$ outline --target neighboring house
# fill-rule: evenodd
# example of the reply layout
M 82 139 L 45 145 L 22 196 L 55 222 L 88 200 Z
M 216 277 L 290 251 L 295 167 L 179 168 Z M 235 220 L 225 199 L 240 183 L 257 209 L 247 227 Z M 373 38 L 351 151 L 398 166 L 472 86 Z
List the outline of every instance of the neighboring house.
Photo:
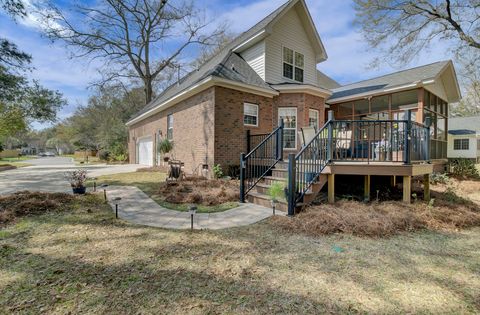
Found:
M 470 117 L 457 117 L 449 119 L 448 142 L 448 158 L 467 158 L 475 161 L 476 162 L 480 162 L 480 116 L 474 116 Z
M 323 148 L 316 148 L 315 159 L 321 167 L 321 171 L 309 172 L 309 178 L 318 179 L 318 174 L 395 175 L 404 176 L 430 174 L 433 167 L 441 167 L 447 157 L 447 131 L 448 103 L 457 102 L 461 96 L 452 61 L 443 61 L 343 86 L 317 69 L 317 65 L 327 59 L 327 53 L 307 8 L 304 0 L 290 0 L 230 43 L 214 57 L 167 89 L 127 122 L 129 129 L 129 150 L 130 162 L 150 165 L 161 164 L 156 149 L 159 139 L 168 138 L 174 142 L 173 156 L 185 163 L 186 172 L 200 174 L 200 169 L 219 164 L 225 169 L 240 164 L 240 153 L 246 153 L 255 136 L 263 139 L 279 126 L 280 121 L 284 121 L 282 151 L 284 160 L 291 153 L 298 153 L 302 147 L 302 129 L 311 126 L 317 130 L 325 126 L 328 110 L 333 111 L 335 119 L 343 121 L 334 125 L 329 131 L 336 138 L 332 148 L 326 153 Z M 411 160 L 431 160 L 434 165 L 406 168 L 374 168 L 369 162 L 402 162 L 409 165 Z M 333 160 L 365 163 L 373 167 L 350 166 L 342 168 Z M 430 136 L 423 124 L 427 121 L 431 121 Z M 405 120 L 410 116 L 415 123 L 410 125 Z M 408 200 L 411 195 L 406 191 L 403 196 Z M 264 165 L 268 158 L 262 157 Z

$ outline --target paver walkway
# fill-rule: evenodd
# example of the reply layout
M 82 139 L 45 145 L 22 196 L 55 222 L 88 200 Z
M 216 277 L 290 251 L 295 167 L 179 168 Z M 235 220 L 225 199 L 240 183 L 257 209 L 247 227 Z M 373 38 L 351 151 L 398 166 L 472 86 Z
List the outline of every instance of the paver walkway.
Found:
M 176 229 L 191 229 L 191 216 L 189 212 L 176 211 L 165 208 L 159 205 L 146 194 L 136 187 L 130 186 L 111 186 L 107 188 L 107 197 L 113 210 L 115 209 L 115 203 L 114 198 L 119 197 L 122 199 L 118 201 L 119 217 L 128 221 L 138 224 L 157 227 Z M 221 229 L 252 224 L 259 221 L 272 216 L 272 209 L 253 204 L 247 203 L 226 211 L 213 213 L 198 213 L 194 214 L 194 229 Z M 284 215 L 283 212 L 277 211 L 276 215 Z

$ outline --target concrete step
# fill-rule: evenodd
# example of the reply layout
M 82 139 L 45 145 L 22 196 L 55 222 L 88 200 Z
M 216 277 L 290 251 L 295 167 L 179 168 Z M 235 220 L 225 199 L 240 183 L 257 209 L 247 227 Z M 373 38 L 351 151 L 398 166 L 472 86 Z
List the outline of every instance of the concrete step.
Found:
M 286 186 L 287 180 L 287 179 L 282 177 L 266 176 L 265 175 L 263 183 L 270 185 L 274 182 L 280 182 L 285 184 Z

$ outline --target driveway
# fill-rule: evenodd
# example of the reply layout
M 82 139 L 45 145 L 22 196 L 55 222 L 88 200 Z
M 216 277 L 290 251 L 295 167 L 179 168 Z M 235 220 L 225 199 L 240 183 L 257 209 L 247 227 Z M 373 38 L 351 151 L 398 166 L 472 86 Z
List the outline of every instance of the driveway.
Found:
M 120 173 L 132 172 L 144 166 L 136 164 L 116 165 L 102 165 L 76 166 L 70 158 L 57 157 L 49 158 L 32 159 L 26 162 L 34 165 L 33 166 L 20 168 L 8 171 L 0 172 L 0 194 L 9 194 L 18 191 L 27 190 L 34 191 L 57 192 L 71 192 L 68 182 L 64 179 L 64 172 L 71 171 L 77 169 L 86 169 L 89 177 L 95 177 L 105 175 Z

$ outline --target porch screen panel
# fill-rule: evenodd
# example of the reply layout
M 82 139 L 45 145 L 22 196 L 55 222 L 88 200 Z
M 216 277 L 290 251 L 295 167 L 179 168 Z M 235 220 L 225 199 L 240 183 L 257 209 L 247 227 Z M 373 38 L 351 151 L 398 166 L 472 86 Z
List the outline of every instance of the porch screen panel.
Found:
M 381 95 L 383 96 L 373 97 L 371 100 L 371 113 L 385 111 L 389 111 L 389 96 L 387 95 Z
M 279 124 L 283 118 L 284 123 L 283 142 L 285 149 L 296 149 L 297 119 L 297 112 L 296 108 L 279 108 L 278 110 L 279 120 Z

